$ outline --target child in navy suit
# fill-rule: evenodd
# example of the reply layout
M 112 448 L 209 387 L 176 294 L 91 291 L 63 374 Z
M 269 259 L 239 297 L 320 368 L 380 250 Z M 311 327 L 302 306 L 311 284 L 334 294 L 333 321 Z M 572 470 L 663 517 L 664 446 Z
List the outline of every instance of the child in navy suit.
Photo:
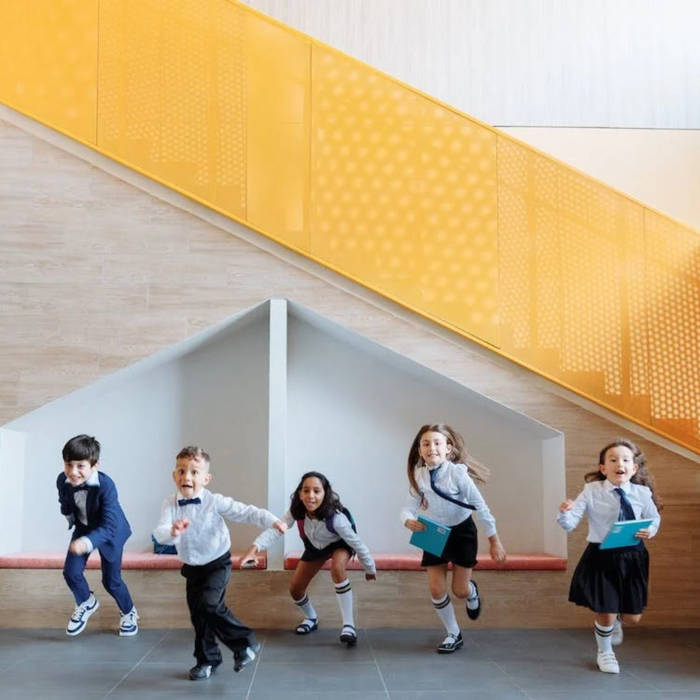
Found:
M 99 602 L 90 590 L 83 572 L 89 555 L 95 548 L 100 552 L 103 585 L 117 603 L 121 614 L 119 636 L 132 636 L 138 633 L 138 615 L 126 585 L 121 576 L 121 564 L 124 544 L 132 532 L 119 502 L 115 485 L 111 478 L 99 469 L 100 444 L 95 438 L 83 434 L 70 439 L 63 448 L 64 471 L 56 478 L 61 512 L 68 519 L 69 529 L 74 528 L 62 573 L 75 598 L 76 606 L 66 628 L 67 634 L 73 636 L 80 634 L 85 629 L 88 618 L 99 608 Z

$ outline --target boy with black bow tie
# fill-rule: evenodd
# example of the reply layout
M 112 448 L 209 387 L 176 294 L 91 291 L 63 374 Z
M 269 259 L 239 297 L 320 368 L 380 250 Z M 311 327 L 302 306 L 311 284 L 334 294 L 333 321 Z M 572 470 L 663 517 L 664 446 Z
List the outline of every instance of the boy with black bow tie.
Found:
M 63 575 L 76 600 L 76 607 L 67 625 L 66 633 L 71 636 L 79 635 L 85 628 L 88 619 L 99 607 L 99 602 L 90 590 L 83 572 L 89 555 L 95 548 L 100 552 L 103 585 L 117 603 L 121 614 L 119 636 L 132 636 L 138 633 L 138 616 L 127 587 L 121 576 L 121 564 L 124 544 L 131 534 L 131 529 L 119 502 L 115 484 L 107 474 L 99 470 L 100 443 L 93 437 L 83 434 L 72 438 L 65 445 L 62 452 L 64 471 L 56 478 L 61 512 L 68 519 L 69 529 L 74 527 L 63 570 Z
M 217 493 L 212 493 L 205 488 L 211 480 L 209 455 L 199 447 L 189 446 L 182 449 L 177 456 L 173 477 L 178 493 L 165 499 L 158 524 L 153 532 L 154 537 L 160 544 L 174 544 L 183 563 L 181 573 L 186 579 L 186 597 L 195 634 L 194 654 L 197 664 L 189 670 L 189 678 L 194 681 L 208 678 L 222 662 L 222 656 L 216 640 L 220 640 L 234 653 L 234 671 L 238 672 L 255 659 L 260 647 L 252 630 L 235 617 L 225 602 L 226 587 L 231 573 L 230 534 L 224 520 L 253 523 L 262 529 L 273 527 L 283 534 L 287 526 L 267 510 L 244 504 Z

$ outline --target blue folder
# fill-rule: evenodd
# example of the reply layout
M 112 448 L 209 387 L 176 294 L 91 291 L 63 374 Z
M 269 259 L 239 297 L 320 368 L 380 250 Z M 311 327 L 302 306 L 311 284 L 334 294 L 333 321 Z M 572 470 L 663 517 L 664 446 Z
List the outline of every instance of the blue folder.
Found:
M 599 549 L 607 549 L 639 545 L 640 539 L 634 536 L 637 531 L 647 528 L 653 521 L 651 518 L 647 520 L 635 520 L 619 521 L 614 523 L 603 541 L 600 545 Z
M 446 543 L 451 531 L 450 527 L 423 516 L 418 516 L 417 520 L 426 525 L 426 529 L 419 532 L 413 532 L 409 543 L 432 554 L 438 557 L 442 555 Z

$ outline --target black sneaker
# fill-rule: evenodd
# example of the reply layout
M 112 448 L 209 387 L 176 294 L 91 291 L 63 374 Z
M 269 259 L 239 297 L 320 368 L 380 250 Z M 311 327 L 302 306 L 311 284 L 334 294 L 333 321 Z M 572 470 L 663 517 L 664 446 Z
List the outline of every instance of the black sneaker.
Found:
M 474 609 L 470 609 L 469 604 L 470 602 L 474 603 L 474 598 L 467 598 L 466 611 L 468 616 L 470 620 L 475 620 L 479 617 L 481 610 L 481 602 L 476 582 L 473 580 L 470 582 L 473 584 L 476 596 L 476 601 L 477 605 Z
M 442 654 L 447 654 L 454 653 L 455 651 L 463 646 L 463 639 L 461 633 L 456 636 L 450 633 L 437 648 L 437 653 Z
M 240 650 L 234 651 L 234 671 L 239 672 L 246 666 L 255 660 L 260 649 L 260 644 L 256 642 Z
M 189 670 L 189 679 L 193 681 L 203 680 L 209 678 L 216 670 L 219 664 L 208 664 L 197 664 Z

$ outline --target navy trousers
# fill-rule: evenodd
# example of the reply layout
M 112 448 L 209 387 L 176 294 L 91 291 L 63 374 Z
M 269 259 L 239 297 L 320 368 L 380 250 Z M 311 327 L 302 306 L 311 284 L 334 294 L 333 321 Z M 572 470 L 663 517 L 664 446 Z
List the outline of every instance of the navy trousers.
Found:
M 109 561 L 101 557 L 102 583 L 107 591 L 115 600 L 122 614 L 128 613 L 133 607 L 133 603 L 127 587 L 121 576 L 121 567 L 122 553 L 120 550 L 118 558 Z M 89 554 L 77 555 L 68 551 L 64 565 L 63 574 L 67 584 L 74 596 L 77 606 L 89 599 L 90 589 L 84 574 Z

